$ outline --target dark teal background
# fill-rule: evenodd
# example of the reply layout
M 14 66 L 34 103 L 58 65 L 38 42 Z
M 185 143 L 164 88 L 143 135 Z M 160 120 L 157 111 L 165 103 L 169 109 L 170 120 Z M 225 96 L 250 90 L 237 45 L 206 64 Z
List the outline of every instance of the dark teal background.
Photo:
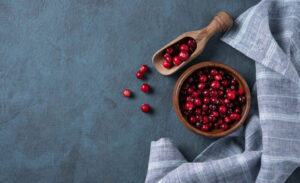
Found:
M 62 0 L 22 1 L 0 0 L 0 147 L 0 182 L 10 183 L 49 182 L 103 182 L 107 183 L 126 182 L 143 182 L 146 174 L 150 142 L 161 137 L 170 137 L 176 143 L 188 160 L 191 160 L 214 140 L 197 135 L 186 129 L 178 120 L 172 106 L 172 90 L 177 79 L 184 69 L 177 74 L 167 77 L 161 75 L 154 70 L 151 61 L 153 53 L 165 44 L 183 32 L 199 29 L 207 25 L 217 12 L 226 11 L 236 17 L 258 1 L 251 0 L 245 1 L 229 0 L 225 1 L 207 0 L 182 1 L 178 0 L 117 0 L 88 0 L 66 1 Z M 202 55 L 187 66 L 206 60 L 219 61 L 237 69 L 246 79 L 250 86 L 255 82 L 255 69 L 252 61 L 219 40 L 220 34 L 210 40 Z M 147 95 L 139 91 L 142 81 L 135 79 L 135 73 L 143 63 L 151 66 L 151 72 L 147 73 L 145 81 L 153 87 L 153 93 Z M 141 103 L 149 103 L 155 111 L 151 114 L 145 114 L 140 111 Z M 121 96 L 124 88 L 130 88 L 134 93 L 134 98 L 128 99 Z M 289 182 L 297 182 L 300 176 L 293 176 Z

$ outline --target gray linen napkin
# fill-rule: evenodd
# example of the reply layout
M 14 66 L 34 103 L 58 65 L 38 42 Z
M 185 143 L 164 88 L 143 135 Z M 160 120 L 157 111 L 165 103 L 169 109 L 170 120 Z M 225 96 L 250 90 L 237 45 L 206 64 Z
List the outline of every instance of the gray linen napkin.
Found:
M 151 143 L 148 171 L 146 179 L 146 183 L 159 182 L 169 182 L 173 183 L 180 182 L 223 182 L 284 182 L 289 176 L 300 164 L 300 84 L 299 80 L 300 64 L 300 1 L 292 0 L 276 1 L 264 0 L 249 9 L 236 19 L 234 27 L 223 36 L 222 40 L 252 59 L 256 62 L 256 87 L 253 91 L 253 99 L 258 101 L 252 105 L 252 110 L 247 125 L 232 134 L 218 140 L 196 157 L 193 162 L 188 162 L 169 139 L 164 138 Z

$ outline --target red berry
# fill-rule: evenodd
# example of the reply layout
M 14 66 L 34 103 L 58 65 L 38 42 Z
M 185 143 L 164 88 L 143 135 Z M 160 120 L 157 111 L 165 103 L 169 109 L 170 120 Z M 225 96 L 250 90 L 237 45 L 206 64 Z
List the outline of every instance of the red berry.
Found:
M 142 104 L 141 109 L 143 112 L 148 113 L 150 110 L 150 106 L 147 104 Z
M 188 52 L 183 50 L 184 51 L 180 51 L 178 55 L 180 59 L 180 60 L 184 61 L 188 59 L 189 55 L 189 53 Z
M 231 120 L 235 120 L 237 118 L 235 113 L 231 113 L 229 117 L 230 117 Z
M 201 109 L 200 108 L 196 108 L 195 113 L 197 114 L 201 114 Z
M 189 93 L 187 94 L 192 94 L 194 90 L 191 86 L 190 88 L 188 88 L 187 92 Z
M 199 88 L 197 89 L 201 89 L 201 90 L 205 88 L 205 84 L 203 83 L 199 83 L 197 87 Z
M 175 50 L 171 47 L 170 47 L 166 49 L 166 53 L 170 54 L 168 55 L 173 55 L 174 51 Z
M 195 90 L 192 94 L 192 97 L 196 98 L 199 97 L 199 93 L 196 91 Z
M 136 77 L 139 79 L 143 79 L 144 75 L 143 72 L 139 71 L 136 73 Z
M 209 126 L 205 124 L 203 126 L 202 124 L 201 130 L 206 131 L 210 130 L 209 129 Z
M 201 104 L 201 99 L 200 98 L 196 98 L 194 99 L 194 103 L 196 106 L 200 106 Z
M 168 68 L 170 68 L 172 65 L 172 63 L 165 60 L 163 62 L 163 67 Z
M 196 45 L 195 41 L 193 39 L 189 39 L 187 43 L 189 47 L 190 46 L 191 47 L 195 47 Z
M 230 100 L 226 98 L 224 100 L 224 104 L 229 104 L 230 102 Z
M 189 47 L 185 44 L 181 44 L 180 46 L 180 50 L 184 51 L 188 51 L 189 49 Z
M 172 62 L 172 58 L 173 60 L 172 56 L 167 53 L 165 53 L 164 56 L 163 56 L 166 61 L 171 62 Z
M 238 99 L 238 101 L 242 104 L 246 103 L 246 97 L 244 96 L 239 96 Z
M 222 80 L 221 83 L 223 86 L 227 86 L 228 85 L 228 81 L 226 80 Z
M 234 111 L 236 113 L 240 114 L 241 112 L 241 108 L 237 107 L 236 107 Z
M 225 123 L 224 123 L 220 125 L 221 129 L 225 131 L 226 130 L 228 129 L 228 125 Z
M 224 119 L 224 122 L 228 123 L 232 122 L 231 121 L 230 117 L 226 116 Z
M 145 93 L 149 91 L 150 90 L 150 86 L 149 85 L 144 83 L 143 85 L 142 83 L 141 90 L 141 91 L 145 92 Z
M 245 93 L 244 89 L 240 88 L 238 91 L 238 94 L 241 96 L 245 94 Z
M 146 65 L 142 65 L 140 69 L 141 73 L 142 71 L 143 73 L 148 71 L 148 66 Z
M 205 75 L 201 75 L 199 78 L 200 82 L 202 82 L 203 83 L 207 81 L 207 76 Z
M 208 116 L 203 116 L 203 123 L 208 123 L 209 121 Z
M 214 89 L 218 89 L 220 87 L 220 83 L 218 81 L 214 81 L 211 83 L 211 87 Z
M 209 97 L 209 93 L 210 93 L 208 89 L 207 89 L 203 91 L 203 96 L 207 97 L 208 95 Z
M 212 69 L 210 73 L 211 75 L 215 76 L 217 74 L 217 70 L 216 69 Z
M 214 79 L 218 81 L 222 80 L 222 76 L 219 74 L 217 75 L 215 75 Z
M 174 65 L 178 66 L 179 65 L 183 62 L 181 61 L 180 57 L 176 56 L 173 58 L 173 61 Z
M 219 115 L 220 114 L 216 111 L 215 110 L 212 114 L 214 115 L 212 116 L 218 117 Z
M 210 99 L 208 98 L 210 97 L 204 97 L 203 99 L 203 103 L 208 104 L 209 104 Z
M 189 121 L 192 123 L 196 123 L 196 117 L 195 116 L 191 116 Z
M 205 104 L 203 104 L 201 108 L 202 108 L 202 111 L 207 111 L 208 110 L 208 106 Z
M 125 89 L 123 92 L 123 95 L 126 97 L 130 97 L 131 95 L 131 91 L 129 89 Z
M 186 109 L 188 110 L 192 110 L 194 108 L 194 104 L 191 102 L 187 102 L 185 106 Z
M 235 119 L 236 121 L 240 120 L 240 115 L 236 113 L 236 118 Z
M 227 108 L 223 105 L 221 106 L 219 106 L 218 111 L 221 113 L 225 114 L 227 110 Z
M 227 93 L 227 98 L 230 100 L 234 100 L 236 97 L 236 93 L 233 91 L 231 91 Z

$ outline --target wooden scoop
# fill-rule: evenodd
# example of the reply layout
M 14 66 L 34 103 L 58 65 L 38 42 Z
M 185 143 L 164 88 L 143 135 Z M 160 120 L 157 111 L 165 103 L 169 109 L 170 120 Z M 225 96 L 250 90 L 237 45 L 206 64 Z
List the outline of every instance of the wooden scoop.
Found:
M 219 12 L 214 18 L 208 26 L 200 30 L 195 31 L 187 32 L 181 35 L 172 41 L 156 52 L 153 56 L 152 61 L 156 69 L 163 75 L 169 75 L 174 73 L 180 69 L 185 65 L 198 56 L 203 50 L 208 40 L 215 34 L 220 32 L 224 32 L 228 30 L 232 27 L 233 23 L 233 21 L 230 15 L 225 12 Z M 196 42 L 197 46 L 195 50 L 190 56 L 188 59 L 178 66 L 174 66 L 168 69 L 164 68 L 162 64 L 164 60 L 163 56 L 165 49 L 169 47 L 183 39 L 188 37 L 193 38 Z

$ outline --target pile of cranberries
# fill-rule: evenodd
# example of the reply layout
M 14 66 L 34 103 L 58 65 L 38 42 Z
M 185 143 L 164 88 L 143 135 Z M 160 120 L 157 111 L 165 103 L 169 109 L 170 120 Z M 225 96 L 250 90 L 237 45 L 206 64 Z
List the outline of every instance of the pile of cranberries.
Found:
M 220 129 L 225 130 L 229 129 L 231 124 L 240 120 L 243 106 L 246 102 L 245 92 L 243 88 L 239 87 L 237 80 L 223 70 L 215 67 L 206 67 L 198 70 L 191 75 L 187 79 L 183 84 L 180 93 L 179 99 L 181 111 L 184 116 L 190 124 L 203 131 L 207 131 L 215 129 Z
M 144 77 L 144 73 L 145 73 L 149 70 L 147 65 L 143 65 L 141 66 L 139 71 L 137 71 L 136 75 L 137 79 L 143 79 Z M 140 88 L 142 92 L 146 93 L 150 91 L 150 89 L 151 89 L 149 85 L 145 83 L 143 83 Z M 141 110 L 146 113 L 150 112 L 150 108 L 151 109 L 149 105 L 147 104 L 142 104 L 141 106 Z M 124 97 L 128 97 L 128 98 L 132 96 L 132 94 L 131 90 L 127 89 L 123 90 L 123 95 Z
M 184 61 L 186 61 L 193 52 L 195 51 L 196 47 L 196 43 L 194 39 L 190 38 L 186 38 L 182 40 L 168 48 L 164 51 L 164 56 L 163 54 L 164 59 L 163 64 L 162 62 L 163 67 L 170 69 L 173 65 L 178 66 Z

